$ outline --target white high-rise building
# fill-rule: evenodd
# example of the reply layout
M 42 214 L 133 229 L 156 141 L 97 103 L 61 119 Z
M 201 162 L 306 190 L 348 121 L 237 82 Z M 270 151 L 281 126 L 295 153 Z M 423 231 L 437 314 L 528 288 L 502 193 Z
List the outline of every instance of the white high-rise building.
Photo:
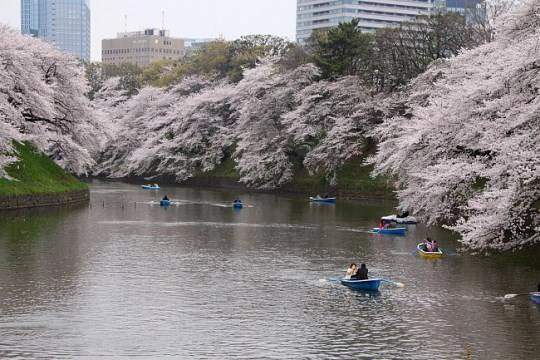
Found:
M 356 18 L 360 19 L 359 26 L 363 32 L 371 32 L 381 28 L 395 26 L 404 21 L 413 20 L 417 15 L 428 14 L 436 7 L 442 7 L 452 11 L 460 11 L 466 6 L 473 6 L 482 0 L 297 0 L 297 20 L 296 35 L 298 43 L 304 43 L 310 36 L 313 30 L 322 29 L 336 26 L 342 22 L 347 22 Z
M 46 41 L 54 45 L 68 53 L 72 54 L 86 61 L 90 61 L 90 39 L 91 35 L 90 16 L 90 0 L 21 0 L 21 30 L 23 34 L 28 34 Z

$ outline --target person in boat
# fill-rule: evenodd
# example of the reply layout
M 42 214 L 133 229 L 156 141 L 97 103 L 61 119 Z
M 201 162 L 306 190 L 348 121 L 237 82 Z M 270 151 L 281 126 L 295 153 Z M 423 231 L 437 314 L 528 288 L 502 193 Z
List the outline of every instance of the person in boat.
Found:
M 242 203 L 242 202 L 238 197 L 232 202 L 236 204 L 238 203 Z
M 434 240 L 432 242 L 432 250 L 430 251 L 434 252 L 438 252 L 439 251 L 439 247 L 437 242 L 438 241 Z
M 355 275 L 351 277 L 351 279 L 358 280 L 367 280 L 368 278 L 368 270 L 365 264 L 361 264 L 360 269 L 359 267 Z
M 397 215 L 397 218 L 405 218 L 409 216 L 409 212 L 407 211 L 400 213 Z
M 395 226 L 394 224 L 390 223 L 385 223 L 384 219 L 381 219 L 380 223 L 379 224 L 379 229 L 383 229 L 394 228 Z
M 432 252 L 432 241 L 430 237 L 427 237 L 424 243 L 425 251 L 428 252 Z
M 356 274 L 357 270 L 357 265 L 355 263 L 351 263 L 351 264 L 346 273 L 345 278 L 346 279 L 351 279 L 352 276 Z
M 167 195 L 166 195 L 161 199 L 164 201 L 169 201 L 169 199 Z

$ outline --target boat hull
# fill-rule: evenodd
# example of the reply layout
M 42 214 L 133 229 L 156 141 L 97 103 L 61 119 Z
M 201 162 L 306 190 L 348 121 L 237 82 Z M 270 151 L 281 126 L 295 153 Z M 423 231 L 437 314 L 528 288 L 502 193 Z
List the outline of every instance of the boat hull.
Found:
M 310 197 L 310 201 L 312 202 L 323 203 L 332 203 L 332 204 L 336 203 L 336 198 L 324 198 Z
M 443 252 L 439 250 L 438 252 L 427 252 L 421 249 L 421 246 L 424 244 L 422 243 L 421 243 L 417 245 L 417 253 L 422 257 L 428 259 L 437 259 L 442 257 L 443 256 Z
M 401 218 L 396 215 L 388 215 L 390 216 L 385 216 L 381 217 L 381 221 L 382 219 L 385 224 L 392 223 L 394 223 L 408 225 L 417 224 L 417 220 L 415 217 L 409 216 L 402 218 Z
M 142 189 L 149 190 L 159 190 L 160 188 L 159 186 L 157 187 L 145 185 L 142 185 Z
M 372 291 L 378 291 L 381 281 L 380 279 L 355 280 L 351 279 L 341 279 L 341 284 L 355 290 Z
M 241 203 L 233 203 L 233 208 L 237 209 L 241 209 L 243 208 L 243 204 Z
M 169 206 L 171 205 L 171 201 L 169 200 L 160 200 L 160 206 Z
M 529 294 L 529 296 L 530 300 L 536 303 L 536 304 L 540 304 L 540 292 L 533 292 Z
M 383 229 L 377 228 L 373 228 L 372 231 L 376 233 L 390 235 L 406 235 L 407 228 L 384 228 Z

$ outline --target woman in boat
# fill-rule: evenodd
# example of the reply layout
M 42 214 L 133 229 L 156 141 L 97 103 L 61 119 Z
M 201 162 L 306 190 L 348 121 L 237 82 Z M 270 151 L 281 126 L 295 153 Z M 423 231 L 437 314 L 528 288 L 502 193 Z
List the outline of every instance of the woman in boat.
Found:
M 355 275 L 351 277 L 351 279 L 358 280 L 367 280 L 368 278 L 368 270 L 365 264 L 361 264 L 360 268 L 357 271 Z
M 346 273 L 345 278 L 346 279 L 351 279 L 352 276 L 356 274 L 357 269 L 357 265 L 355 263 L 351 263 L 351 264 Z
M 167 195 L 165 195 L 162 200 L 165 201 L 169 201 L 169 199 Z
M 236 199 L 232 202 L 236 204 L 237 203 L 242 203 L 242 202 L 238 197 L 236 198 L 234 198 Z
M 433 250 L 432 241 L 430 237 L 427 237 L 425 241 L 425 246 L 426 252 L 432 252 Z
M 438 252 L 439 251 L 439 247 L 437 242 L 438 241 L 434 240 L 432 242 L 432 250 L 430 251 L 434 252 Z

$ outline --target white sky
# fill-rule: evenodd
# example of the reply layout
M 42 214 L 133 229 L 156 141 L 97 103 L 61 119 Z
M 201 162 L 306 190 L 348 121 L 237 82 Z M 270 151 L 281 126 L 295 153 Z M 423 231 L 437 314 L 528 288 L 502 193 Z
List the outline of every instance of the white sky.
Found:
M 92 40 L 91 56 L 93 60 L 100 60 L 101 48 L 101 39 L 115 37 L 117 32 L 124 32 L 124 15 L 127 15 L 127 31 L 133 31 L 153 27 L 161 28 L 162 20 L 162 11 L 165 11 L 165 28 L 170 30 L 172 37 L 214 38 L 221 36 L 229 40 L 237 38 L 243 35 L 256 34 L 269 34 L 285 37 L 291 40 L 295 40 L 296 0 L 142 0 L 91 0 Z M 0 23 L 7 23 L 20 31 L 20 0 L 0 0 Z

